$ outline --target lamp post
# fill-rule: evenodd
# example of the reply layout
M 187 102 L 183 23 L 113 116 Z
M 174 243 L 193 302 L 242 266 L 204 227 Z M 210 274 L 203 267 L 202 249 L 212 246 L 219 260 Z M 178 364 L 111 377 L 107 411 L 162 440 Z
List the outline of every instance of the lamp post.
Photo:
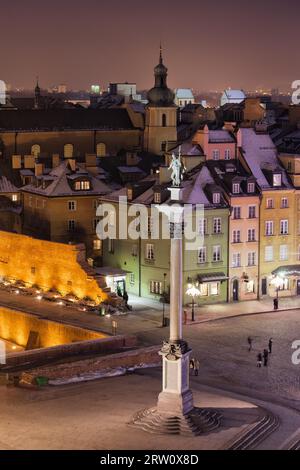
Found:
M 197 287 L 193 285 L 189 285 L 187 290 L 186 293 L 187 295 L 192 297 L 192 322 L 196 321 L 195 320 L 195 297 L 197 297 L 200 295 L 200 291 Z
M 163 290 L 163 310 L 162 323 L 162 327 L 164 327 L 166 326 L 165 317 L 165 303 L 166 287 L 166 278 L 167 274 L 165 273 L 164 273 Z
M 272 281 L 270 282 L 275 286 L 276 292 L 276 309 L 278 309 L 279 295 L 280 286 L 281 286 L 283 279 L 280 275 L 276 275 Z M 274 303 L 275 304 L 275 300 Z M 275 305 L 274 306 L 275 309 Z

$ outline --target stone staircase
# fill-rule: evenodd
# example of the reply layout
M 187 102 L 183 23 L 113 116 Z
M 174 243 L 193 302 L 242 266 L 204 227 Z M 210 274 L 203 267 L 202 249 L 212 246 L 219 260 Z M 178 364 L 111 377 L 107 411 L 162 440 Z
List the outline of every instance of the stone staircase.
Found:
M 279 418 L 268 411 L 261 409 L 261 416 L 259 420 L 246 428 L 246 429 L 243 433 L 226 445 L 225 450 L 246 450 L 253 449 L 257 446 L 263 441 L 278 428 L 280 422 Z
M 188 436 L 195 436 L 212 432 L 220 426 L 221 415 L 218 411 L 209 409 L 202 409 L 196 408 L 187 415 L 175 416 L 159 413 L 155 407 L 150 409 L 145 409 L 136 413 L 128 424 L 129 426 L 133 426 L 152 434 L 162 434 Z

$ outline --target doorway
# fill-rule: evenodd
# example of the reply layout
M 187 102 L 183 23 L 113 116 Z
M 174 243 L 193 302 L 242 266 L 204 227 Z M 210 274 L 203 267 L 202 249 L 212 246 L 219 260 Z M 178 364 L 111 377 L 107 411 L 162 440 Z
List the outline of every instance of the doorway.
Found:
M 268 279 L 264 278 L 263 277 L 261 285 L 261 289 L 262 295 L 267 295 L 267 280 Z
M 298 279 L 297 282 L 297 295 L 300 296 L 300 279 Z
M 239 300 L 239 283 L 238 279 L 235 279 L 233 282 L 233 301 L 235 301 L 235 302 Z

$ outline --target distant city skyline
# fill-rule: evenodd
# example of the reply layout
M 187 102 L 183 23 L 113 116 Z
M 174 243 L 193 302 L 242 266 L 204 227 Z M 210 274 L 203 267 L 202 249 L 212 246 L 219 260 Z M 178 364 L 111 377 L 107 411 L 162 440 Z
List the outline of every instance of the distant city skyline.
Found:
M 169 86 L 174 87 L 190 87 L 197 90 L 220 91 L 228 86 L 248 90 L 277 88 L 288 92 L 293 81 L 300 78 L 300 72 L 294 53 L 298 38 L 297 27 L 299 5 L 296 0 L 288 0 L 284 3 L 280 0 L 251 1 L 251 5 L 245 0 L 231 0 L 219 2 L 219 6 L 196 0 L 164 2 L 156 0 L 142 4 L 136 0 L 101 2 L 94 0 L 87 0 L 83 3 L 78 0 L 45 0 L 42 4 L 36 0 L 14 1 L 2 0 L 2 10 L 6 16 L 0 31 L 0 37 L 6 53 L 2 54 L 0 77 L 15 88 L 33 89 L 38 74 L 41 87 L 46 88 L 64 83 L 71 89 L 87 89 L 95 82 L 105 88 L 109 82 L 136 82 L 139 90 L 150 88 L 153 83 L 153 68 L 158 60 L 159 44 L 162 40 L 164 59 L 169 71 Z

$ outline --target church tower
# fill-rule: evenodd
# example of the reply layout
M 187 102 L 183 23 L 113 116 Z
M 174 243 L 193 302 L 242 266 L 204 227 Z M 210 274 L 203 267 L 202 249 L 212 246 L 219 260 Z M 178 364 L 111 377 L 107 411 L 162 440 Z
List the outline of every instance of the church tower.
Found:
M 34 107 L 35 109 L 39 109 L 40 105 L 41 91 L 41 90 L 39 86 L 38 78 L 37 77 L 37 81 L 35 89 Z
M 159 64 L 154 68 L 155 84 L 153 88 L 147 93 L 148 103 L 146 106 L 144 139 L 144 150 L 157 154 L 162 154 L 166 149 L 167 143 L 176 143 L 177 139 L 177 108 L 174 102 L 174 92 L 167 87 L 167 80 L 168 70 L 163 63 L 162 52 L 161 46 L 160 49 Z

